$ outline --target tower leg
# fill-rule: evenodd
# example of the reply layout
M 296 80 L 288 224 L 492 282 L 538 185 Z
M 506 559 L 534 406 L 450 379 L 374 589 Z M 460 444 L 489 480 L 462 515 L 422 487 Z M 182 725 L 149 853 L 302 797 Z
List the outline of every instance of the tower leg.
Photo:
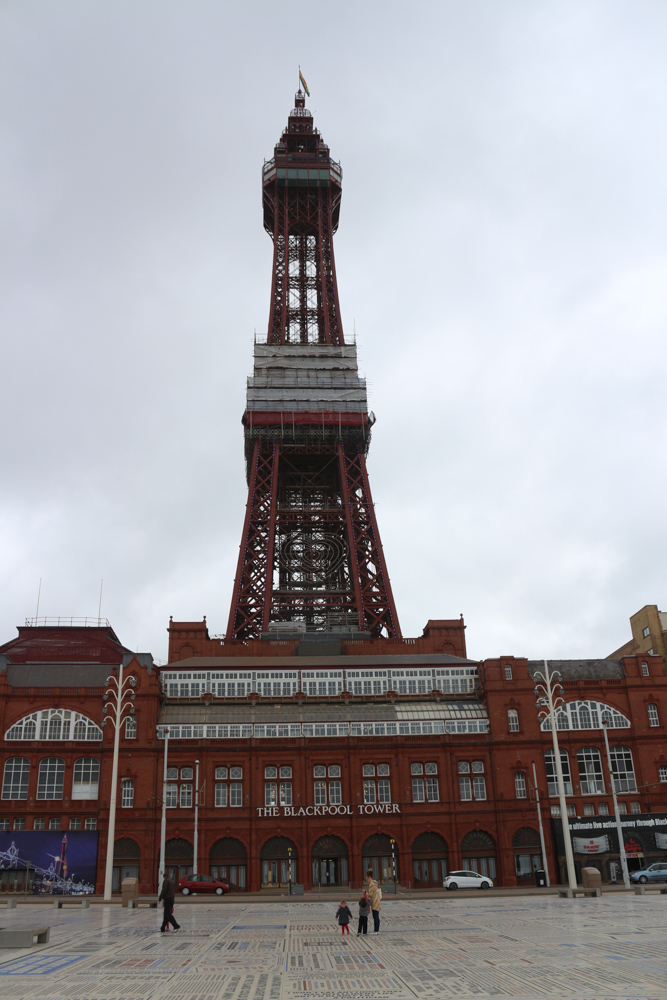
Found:
M 339 443 L 339 455 L 345 503 L 348 513 L 348 529 L 353 562 L 356 566 L 355 580 L 359 580 L 360 624 L 373 634 L 402 638 L 375 516 L 363 451 L 358 445 L 356 451 L 347 450 Z
M 254 445 L 245 521 L 226 636 L 227 640 L 255 638 L 267 627 L 271 598 L 276 509 L 276 498 L 280 445 L 276 442 L 262 442 L 257 440 Z

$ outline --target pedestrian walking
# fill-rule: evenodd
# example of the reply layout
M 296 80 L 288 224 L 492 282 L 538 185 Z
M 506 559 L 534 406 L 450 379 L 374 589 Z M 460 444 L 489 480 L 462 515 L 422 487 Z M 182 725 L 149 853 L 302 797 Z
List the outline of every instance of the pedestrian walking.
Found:
M 168 876 L 164 876 L 162 887 L 159 897 L 159 901 L 162 901 L 163 907 L 163 919 L 160 931 L 165 933 L 170 923 L 177 931 L 180 927 L 173 915 L 176 889 L 175 882 Z
M 373 877 L 373 872 L 371 868 L 367 872 L 366 879 L 368 887 L 368 894 L 370 898 L 371 910 L 373 918 L 374 928 L 371 934 L 378 934 L 380 931 L 380 918 L 381 900 L 382 896 L 380 888 L 377 881 Z
M 352 913 L 347 905 L 346 900 L 342 900 L 336 914 L 336 918 L 341 927 L 341 935 L 349 934 L 349 922 L 352 916 Z
M 370 909 L 370 903 L 365 895 L 359 900 L 358 907 L 358 928 L 357 935 L 367 934 L 368 920 L 368 916 Z

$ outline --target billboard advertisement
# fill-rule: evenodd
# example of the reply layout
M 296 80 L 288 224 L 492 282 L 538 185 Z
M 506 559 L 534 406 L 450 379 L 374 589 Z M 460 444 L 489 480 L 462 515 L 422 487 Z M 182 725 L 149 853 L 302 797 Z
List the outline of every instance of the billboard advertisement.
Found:
M 97 861 L 98 831 L 1 831 L 0 836 L 0 871 L 24 871 L 29 868 L 34 875 L 34 881 L 47 891 L 59 894 L 86 894 L 94 892 Z
M 598 854 L 610 851 L 609 837 L 606 835 L 586 839 L 578 837 L 572 837 L 573 849 L 575 853 Z

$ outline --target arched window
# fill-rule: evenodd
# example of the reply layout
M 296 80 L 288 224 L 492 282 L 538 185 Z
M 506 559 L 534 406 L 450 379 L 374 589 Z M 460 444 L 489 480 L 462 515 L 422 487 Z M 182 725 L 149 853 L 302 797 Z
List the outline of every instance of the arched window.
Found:
M 600 752 L 595 747 L 581 748 L 577 753 L 577 761 L 582 794 L 603 794 L 605 790 Z
M 630 727 L 630 721 L 618 710 L 603 703 L 589 700 L 570 702 L 560 708 L 557 713 L 557 730 L 594 730 L 601 729 L 603 720 L 607 722 L 609 728 L 625 729 Z M 549 717 L 542 722 L 541 729 L 545 731 L 551 731 L 551 723 Z
M 637 790 L 632 754 L 630 748 L 626 746 L 616 746 L 610 748 L 611 766 L 614 782 L 614 787 L 616 792 L 629 792 Z
M 137 735 L 137 724 L 136 717 L 133 715 L 127 717 L 125 723 L 125 739 L 135 739 Z
M 550 750 L 545 753 L 545 762 L 549 795 L 554 796 L 559 795 L 558 790 L 556 768 L 556 763 L 554 751 Z M 572 785 L 570 767 L 568 753 L 564 750 L 560 750 L 560 757 L 565 789 L 565 794 L 572 795 Z
M 261 885 L 286 886 L 290 882 L 297 882 L 298 849 L 291 840 L 283 836 L 276 836 L 265 842 L 260 851 L 261 871 Z
M 99 761 L 94 758 L 80 758 L 75 761 L 74 765 L 72 791 L 72 800 L 92 800 L 98 798 L 99 777 L 100 765 Z
M 63 759 L 55 757 L 51 757 L 40 760 L 38 776 L 37 800 L 61 800 L 63 796 L 64 775 L 65 765 Z
M 102 741 L 102 731 L 93 721 L 81 714 L 67 709 L 45 709 L 33 713 L 13 724 L 5 734 L 5 739 L 9 740 L 36 741 Z
M 364 875 L 371 868 L 375 880 L 388 881 L 393 878 L 392 867 L 392 847 L 395 867 L 398 875 L 398 846 L 395 841 L 392 846 L 392 837 L 384 834 L 375 834 L 366 839 L 362 848 L 362 862 Z
M 26 758 L 18 757 L 8 758 L 5 763 L 3 780 L 2 795 L 2 799 L 17 800 L 26 800 L 28 795 L 28 791 L 30 767 L 30 761 Z
M 227 837 L 216 841 L 211 849 L 209 859 L 209 872 L 215 878 L 227 883 L 234 889 L 245 890 L 247 885 L 247 854 L 245 846 L 238 839 Z M 293 870 L 293 881 L 296 881 L 296 872 Z
M 647 709 L 648 713 L 649 725 L 652 727 L 657 727 L 660 725 L 657 705 L 653 704 L 648 704 Z
M 416 888 L 440 887 L 447 874 L 448 850 L 446 841 L 438 834 L 434 832 L 426 832 L 419 835 L 412 844 L 412 863 L 414 884 Z
M 494 839 L 486 831 L 475 830 L 464 836 L 461 845 L 462 865 L 464 869 L 477 872 L 492 879 L 496 879 L 496 847 Z
M 313 884 L 334 885 L 348 883 L 348 848 L 344 841 L 332 834 L 321 838 L 313 844 L 311 855 L 312 878 Z
M 519 715 L 517 709 L 509 709 L 507 713 L 508 719 L 508 726 L 510 732 L 519 732 L 520 728 L 519 723 Z

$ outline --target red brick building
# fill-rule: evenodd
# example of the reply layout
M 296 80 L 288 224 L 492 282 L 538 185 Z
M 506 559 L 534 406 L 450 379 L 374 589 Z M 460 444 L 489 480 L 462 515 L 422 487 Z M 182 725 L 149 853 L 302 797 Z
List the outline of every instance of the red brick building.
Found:
M 397 881 L 417 887 L 440 885 L 445 871 L 470 866 L 506 886 L 530 880 L 541 862 L 532 766 L 535 762 L 550 875 L 558 877 L 551 820 L 557 805 L 550 767 L 551 736 L 537 721 L 532 674 L 539 663 L 511 657 L 477 662 L 466 659 L 463 621 L 430 621 L 420 638 L 399 640 L 364 639 L 358 635 L 290 636 L 283 634 L 229 646 L 210 638 L 204 623 L 170 623 L 170 663 L 158 671 L 150 656 L 127 651 L 109 627 L 29 625 L 0 648 L 0 697 L 3 781 L 0 827 L 18 843 L 26 830 L 98 830 L 97 889 L 103 886 L 113 733 L 101 728 L 105 679 L 120 663 L 137 678 L 134 720 L 121 733 L 115 856 L 115 886 L 122 876 L 138 874 L 143 891 L 156 889 L 162 795 L 163 727 L 169 726 L 167 805 L 167 866 L 178 876 L 193 868 L 195 782 L 199 761 L 199 825 L 197 870 L 223 877 L 241 891 L 287 883 L 291 861 L 293 883 L 359 883 L 368 865 L 387 883 L 392 880 L 392 846 Z M 654 817 L 666 809 L 667 767 L 662 723 L 667 712 L 665 675 L 660 657 L 551 662 L 562 673 L 569 718 L 558 734 L 571 790 L 567 802 L 579 821 L 613 813 L 600 719 L 608 713 L 619 797 L 630 819 Z M 651 825 L 637 834 L 644 850 L 630 865 L 663 858 Z M 22 872 L 1 872 L 0 891 L 22 886 Z M 619 855 L 611 848 L 594 860 L 608 877 L 608 862 Z

